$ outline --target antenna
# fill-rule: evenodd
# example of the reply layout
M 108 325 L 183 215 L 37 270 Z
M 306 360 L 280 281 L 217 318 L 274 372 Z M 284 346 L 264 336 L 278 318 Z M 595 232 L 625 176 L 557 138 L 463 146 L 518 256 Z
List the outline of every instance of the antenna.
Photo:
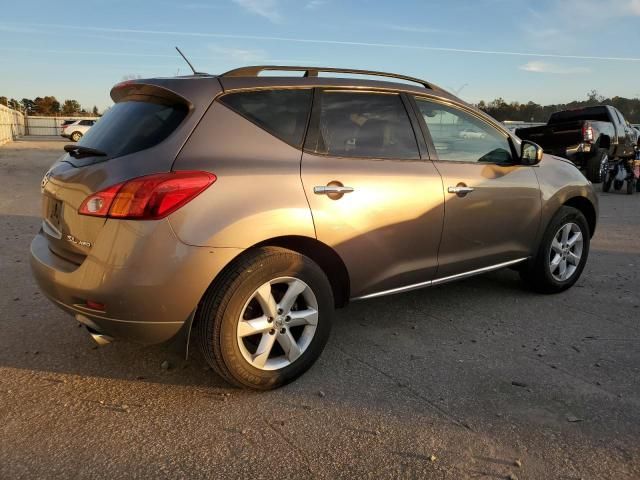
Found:
M 193 72 L 194 75 L 206 75 L 206 73 L 196 71 L 191 63 L 183 53 L 176 45 L 175 48 L 177 51 L 189 66 Z

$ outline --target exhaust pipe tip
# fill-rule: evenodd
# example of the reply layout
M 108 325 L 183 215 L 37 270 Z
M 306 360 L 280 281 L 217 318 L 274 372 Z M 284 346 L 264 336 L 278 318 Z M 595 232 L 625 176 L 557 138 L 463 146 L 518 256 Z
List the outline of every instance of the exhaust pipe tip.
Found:
M 95 323 L 84 315 L 80 314 L 76 314 L 75 317 L 77 321 L 85 326 L 88 332 L 92 338 L 99 346 L 103 346 L 109 344 L 114 340 L 113 337 L 103 334 L 99 332 L 98 327 Z
M 113 337 L 111 337 L 107 335 L 102 334 L 90 328 L 91 327 L 86 327 L 88 332 L 93 340 L 100 346 L 104 346 L 109 344 L 114 340 Z

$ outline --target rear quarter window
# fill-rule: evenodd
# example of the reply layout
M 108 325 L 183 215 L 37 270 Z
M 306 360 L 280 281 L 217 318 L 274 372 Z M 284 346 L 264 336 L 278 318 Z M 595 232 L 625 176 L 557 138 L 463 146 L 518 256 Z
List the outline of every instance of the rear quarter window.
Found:
M 230 93 L 220 98 L 220 102 L 246 118 L 268 132 L 289 144 L 298 148 L 302 146 L 303 139 L 311 107 L 312 95 L 312 89 L 279 90 L 265 90 Z

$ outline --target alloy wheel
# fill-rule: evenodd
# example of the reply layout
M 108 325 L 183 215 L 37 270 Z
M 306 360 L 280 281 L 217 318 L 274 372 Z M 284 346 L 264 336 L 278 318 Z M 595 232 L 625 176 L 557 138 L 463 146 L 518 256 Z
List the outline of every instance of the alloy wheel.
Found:
M 309 285 L 299 279 L 291 277 L 279 277 L 265 283 L 255 290 L 243 307 L 237 326 L 237 339 L 240 350 L 246 361 L 259 370 L 276 370 L 289 366 L 299 358 L 309 346 L 316 332 L 318 320 L 318 303 L 315 295 Z
M 563 282 L 572 277 L 575 273 L 580 263 L 583 251 L 583 235 L 582 231 L 578 225 L 574 223 L 567 223 L 560 228 L 553 237 L 549 258 L 550 273 L 555 280 Z
M 609 170 L 609 161 L 608 156 L 606 153 L 601 160 L 600 169 L 600 181 L 604 181 L 606 178 L 607 174 Z

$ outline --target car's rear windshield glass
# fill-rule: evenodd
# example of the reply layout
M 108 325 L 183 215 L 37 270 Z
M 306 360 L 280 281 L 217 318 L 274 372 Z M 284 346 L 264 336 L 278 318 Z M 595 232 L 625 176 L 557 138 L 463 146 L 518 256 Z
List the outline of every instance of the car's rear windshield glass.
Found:
M 149 148 L 159 143 L 175 130 L 187 115 L 188 109 L 185 105 L 145 101 L 130 100 L 117 103 L 106 112 L 84 135 L 78 145 L 99 150 L 106 154 L 106 159 L 113 158 L 129 154 Z
M 558 112 L 551 115 L 548 123 L 550 124 L 583 120 L 587 120 L 609 122 L 610 119 L 606 108 L 602 107 L 603 108 L 593 108 Z

